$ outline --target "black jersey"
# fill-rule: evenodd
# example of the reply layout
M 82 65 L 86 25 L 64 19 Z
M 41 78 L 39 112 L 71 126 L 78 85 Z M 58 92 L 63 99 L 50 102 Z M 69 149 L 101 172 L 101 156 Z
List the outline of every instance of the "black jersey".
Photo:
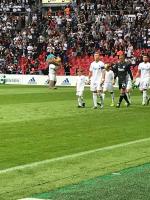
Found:
M 127 80 L 129 74 L 131 78 L 132 81 L 133 79 L 132 73 L 130 69 L 130 64 L 129 64 L 125 62 L 120 62 L 113 66 L 113 70 L 115 75 L 115 80 L 117 76 L 118 78 L 118 82 L 119 84 L 126 83 L 127 83 Z

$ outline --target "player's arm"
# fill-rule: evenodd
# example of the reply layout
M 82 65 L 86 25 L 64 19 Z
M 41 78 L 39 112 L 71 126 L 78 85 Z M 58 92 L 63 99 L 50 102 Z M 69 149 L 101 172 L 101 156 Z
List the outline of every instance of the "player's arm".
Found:
M 114 82 L 116 82 L 116 78 L 118 77 L 118 69 L 117 65 L 114 65 L 112 68 L 112 70 L 114 74 Z
M 115 85 L 115 78 L 113 70 L 112 73 L 112 84 Z
M 128 74 L 129 74 L 132 81 L 133 81 L 133 76 L 131 70 L 130 66 L 131 67 L 132 66 L 128 65 Z
M 141 72 L 140 66 L 139 65 L 138 70 L 134 78 L 134 83 L 139 76 L 140 76 Z
M 106 70 L 104 69 L 102 70 L 102 74 L 101 83 L 99 84 L 103 84 L 105 80 L 105 78 Z
M 89 78 L 89 81 L 92 76 L 92 72 L 90 70 L 89 73 L 88 80 Z
M 139 77 L 141 73 L 141 70 L 139 68 L 136 74 L 135 79 Z
M 90 85 L 90 80 L 92 76 L 92 65 L 90 65 L 88 78 L 88 82 Z

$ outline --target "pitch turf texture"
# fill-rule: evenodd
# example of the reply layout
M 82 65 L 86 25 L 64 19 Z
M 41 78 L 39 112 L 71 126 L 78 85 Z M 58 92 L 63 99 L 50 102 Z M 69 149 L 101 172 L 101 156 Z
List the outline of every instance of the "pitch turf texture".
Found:
M 15 200 L 20 198 L 33 197 L 57 200 L 77 200 L 81 199 L 98 200 L 150 200 L 150 106 L 141 107 L 141 96 L 138 90 L 135 90 L 132 97 L 133 105 L 127 109 L 123 104 L 120 109 L 110 107 L 110 96 L 107 95 L 104 109 L 92 110 L 92 96 L 87 87 L 85 92 L 86 108 L 78 110 L 74 88 L 60 88 L 57 90 L 49 90 L 45 87 L 29 86 L 31 87 L 1 85 L 0 88 L 0 200 Z M 48 161 L 33 166 L 32 163 L 38 162 L 48 160 Z M 15 169 L 14 167 L 23 165 L 24 167 Z M 116 103 L 118 98 L 118 92 L 116 92 Z M 32 164 L 27 168 L 26 164 Z

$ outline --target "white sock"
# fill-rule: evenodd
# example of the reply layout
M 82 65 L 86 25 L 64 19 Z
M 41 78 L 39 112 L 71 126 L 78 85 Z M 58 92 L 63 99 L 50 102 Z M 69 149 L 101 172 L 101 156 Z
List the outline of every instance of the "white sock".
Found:
M 83 96 L 79 97 L 81 98 L 81 103 L 83 106 L 84 101 Z
M 142 104 L 146 104 L 147 96 L 147 90 L 144 90 L 143 93 L 143 100 Z
M 93 99 L 94 107 L 97 107 L 97 93 L 93 93 Z
M 106 93 L 102 93 L 101 95 L 102 103 L 101 101 L 102 105 L 104 104 L 105 94 Z
M 81 106 L 82 106 L 82 100 L 80 96 L 78 96 L 78 105 Z

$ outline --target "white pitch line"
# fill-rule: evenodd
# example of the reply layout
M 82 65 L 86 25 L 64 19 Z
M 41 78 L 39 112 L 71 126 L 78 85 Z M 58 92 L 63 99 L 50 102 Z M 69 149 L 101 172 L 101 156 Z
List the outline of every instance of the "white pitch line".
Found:
M 36 167 L 43 164 L 46 164 L 58 161 L 70 159 L 86 155 L 91 154 L 97 152 L 110 150 L 118 148 L 127 146 L 139 143 L 150 141 L 150 138 L 145 138 L 143 139 L 136 140 L 129 142 L 123 143 L 110 146 L 108 146 L 104 147 L 91 150 L 81 152 L 73 154 L 60 157 L 58 157 L 54 158 L 41 161 L 35 162 L 29 164 L 21 165 L 14 167 L 9 168 L 1 170 L 0 169 L 0 174 L 2 174 L 15 171 L 19 170 L 23 170 L 23 169 Z
M 33 198 L 26 198 L 22 199 L 18 199 L 21 200 L 43 200 L 45 199 Z M 49 200 L 53 200 L 51 199 L 46 199 Z
M 44 199 L 32 198 L 26 198 L 22 199 L 18 199 L 21 200 L 44 200 Z M 51 199 L 46 199 L 49 200 Z

